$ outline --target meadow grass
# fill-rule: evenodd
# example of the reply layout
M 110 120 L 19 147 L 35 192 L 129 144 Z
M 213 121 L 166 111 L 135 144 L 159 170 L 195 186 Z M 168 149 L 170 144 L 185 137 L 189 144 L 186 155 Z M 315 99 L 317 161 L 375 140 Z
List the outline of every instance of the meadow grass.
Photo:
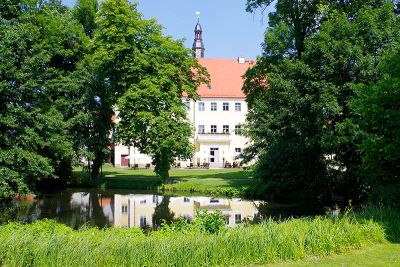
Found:
M 38 221 L 32 224 L 11 223 L 0 227 L 0 265 L 5 266 L 240 266 L 252 264 L 262 264 L 285 260 L 296 260 L 312 255 L 320 256 L 343 252 L 353 248 L 358 248 L 386 241 L 383 228 L 371 220 L 364 220 L 359 221 L 352 217 L 345 217 L 339 218 L 329 218 L 321 217 L 285 220 L 280 222 L 268 220 L 258 225 L 251 225 L 234 229 L 224 229 L 214 234 L 198 230 L 186 231 L 172 231 L 171 229 L 152 232 L 145 234 L 140 229 L 127 229 L 109 228 L 105 229 L 85 228 L 75 231 L 68 227 L 49 220 Z
M 400 244 L 394 244 L 387 242 L 349 251 L 343 254 L 338 254 L 326 256 L 311 256 L 301 260 L 293 261 L 286 261 L 277 263 L 258 265 L 249 265 L 248 267 L 264 266 L 265 267 L 307 267 L 311 266 L 326 267 L 351 266 L 374 267 L 396 267 L 400 266 Z
M 251 172 L 241 169 L 171 169 L 170 174 L 171 183 L 163 183 L 161 179 L 154 173 L 152 169 L 144 169 L 116 168 L 109 164 L 103 165 L 103 177 L 95 181 L 91 181 L 83 178 L 84 174 L 81 168 L 74 168 L 74 175 L 77 181 L 76 186 L 84 186 L 114 189 L 151 190 L 156 190 L 162 192 L 175 192 L 196 193 L 229 196 L 245 196 L 256 186 L 257 181 L 251 177 Z

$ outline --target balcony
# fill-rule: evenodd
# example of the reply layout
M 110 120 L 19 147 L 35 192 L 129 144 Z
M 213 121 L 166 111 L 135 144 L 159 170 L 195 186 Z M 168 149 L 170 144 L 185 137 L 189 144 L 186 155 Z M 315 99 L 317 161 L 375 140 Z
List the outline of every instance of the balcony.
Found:
M 230 142 L 232 139 L 232 137 L 230 133 L 229 133 L 223 132 L 225 133 L 198 133 L 197 136 L 197 141 L 202 142 L 206 141 L 219 142 Z

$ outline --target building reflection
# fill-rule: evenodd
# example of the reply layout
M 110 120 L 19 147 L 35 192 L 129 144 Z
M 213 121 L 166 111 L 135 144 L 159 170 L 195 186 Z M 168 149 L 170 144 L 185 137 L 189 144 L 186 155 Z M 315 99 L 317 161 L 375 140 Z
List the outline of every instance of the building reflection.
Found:
M 161 218 L 164 215 L 167 221 L 170 215 L 174 218 L 182 217 L 188 219 L 194 219 L 196 215 L 197 210 L 213 212 L 220 210 L 227 223 L 230 227 L 235 227 L 244 221 L 251 221 L 260 216 L 257 207 L 262 203 L 259 201 L 246 201 L 239 199 L 229 199 L 202 197 L 168 197 L 156 195 L 114 195 L 114 226 L 123 228 L 132 227 L 147 227 L 156 228 L 157 216 L 157 209 L 166 198 L 170 200 L 167 202 L 169 211 L 164 211 L 165 214 L 161 214 Z
M 180 217 L 191 220 L 196 217 L 197 210 L 213 212 L 220 210 L 226 221 L 227 225 L 234 227 L 245 221 L 251 221 L 259 217 L 259 208 L 264 203 L 260 201 L 247 201 L 239 199 L 232 199 L 201 197 L 175 197 L 145 194 L 114 194 L 106 192 L 91 191 L 85 192 L 73 192 L 67 190 L 56 194 L 45 195 L 39 198 L 33 196 L 16 198 L 8 204 L 0 206 L 0 223 L 14 220 L 25 222 L 32 222 L 39 219 L 48 218 L 66 224 L 75 229 L 85 225 L 104 227 L 112 226 L 125 228 L 134 227 L 157 229 L 164 220 L 169 222 Z

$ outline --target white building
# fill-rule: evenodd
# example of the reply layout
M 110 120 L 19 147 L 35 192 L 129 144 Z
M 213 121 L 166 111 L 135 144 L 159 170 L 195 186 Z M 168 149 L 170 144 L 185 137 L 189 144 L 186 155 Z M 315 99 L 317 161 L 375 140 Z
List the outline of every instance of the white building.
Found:
M 220 168 L 240 163 L 235 158 L 243 149 L 246 145 L 247 139 L 240 134 L 242 125 L 245 121 L 247 110 L 247 106 L 242 88 L 244 81 L 242 77 L 248 68 L 252 66 L 256 62 L 247 60 L 242 57 L 235 59 L 218 59 L 204 58 L 204 46 L 202 40 L 202 29 L 198 21 L 195 30 L 195 39 L 193 45 L 194 54 L 198 59 L 200 64 L 206 68 L 210 75 L 210 85 L 201 85 L 198 89 L 198 93 L 201 99 L 197 101 L 182 98 L 187 106 L 187 111 L 190 121 L 194 127 L 195 131 L 191 140 L 195 147 L 195 153 L 192 159 L 181 163 L 181 167 L 193 165 L 193 167 L 207 165 L 211 168 Z M 114 161 L 115 167 L 140 165 L 145 166 L 151 162 L 151 158 L 138 152 L 136 148 L 116 145 Z

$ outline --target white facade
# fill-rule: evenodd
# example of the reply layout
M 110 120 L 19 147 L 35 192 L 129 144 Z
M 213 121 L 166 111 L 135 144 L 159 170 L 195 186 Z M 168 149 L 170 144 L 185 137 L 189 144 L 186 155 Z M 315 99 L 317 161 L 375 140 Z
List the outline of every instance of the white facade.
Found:
M 245 148 L 247 139 L 240 134 L 241 129 L 246 117 L 247 109 L 247 105 L 243 98 L 203 98 L 197 101 L 189 100 L 182 98 L 188 107 L 187 111 L 189 119 L 195 131 L 191 140 L 192 143 L 195 147 L 195 153 L 192 159 L 180 162 L 180 167 L 189 167 L 191 162 L 194 167 L 200 167 L 207 163 L 210 168 L 222 168 L 229 164 L 239 165 L 239 161 L 234 158 Z M 142 168 L 151 163 L 151 157 L 140 153 L 137 148 L 120 145 L 115 145 L 115 152 L 114 163 L 116 167 L 127 166 Z
M 247 105 L 243 98 L 203 98 L 198 101 L 191 101 L 188 111 L 188 116 L 192 124 L 195 128 L 194 137 L 193 141 L 195 146 L 195 154 L 192 160 L 194 166 L 203 165 L 203 163 L 209 163 L 211 168 L 220 168 L 225 167 L 226 163 L 232 164 L 236 161 L 239 165 L 239 161 L 234 158 L 245 148 L 247 139 L 240 134 L 242 128 L 245 121 L 247 110 Z

